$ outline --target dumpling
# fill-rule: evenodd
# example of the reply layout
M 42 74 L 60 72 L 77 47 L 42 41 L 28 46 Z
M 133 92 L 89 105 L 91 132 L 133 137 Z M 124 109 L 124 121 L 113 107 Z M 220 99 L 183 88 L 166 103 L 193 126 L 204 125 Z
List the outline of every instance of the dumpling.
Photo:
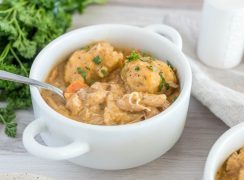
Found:
M 152 64 L 157 67 L 160 72 L 162 72 L 163 76 L 165 80 L 169 85 L 171 87 L 177 88 L 178 87 L 177 83 L 178 85 L 176 74 L 173 70 L 171 66 L 164 62 L 159 60 L 154 60 L 156 61 L 152 61 Z
M 127 87 L 127 89 L 131 91 L 131 92 L 135 91 L 140 92 L 145 92 L 153 94 L 161 92 L 162 93 L 164 93 L 172 88 L 176 88 L 178 87 L 177 83 L 177 79 L 175 73 L 171 67 L 167 64 L 164 62 L 157 60 L 153 60 L 152 58 L 148 57 L 144 57 L 138 56 L 138 58 L 128 62 L 125 61 L 125 64 L 121 72 L 121 77 Z
M 70 83 L 77 79 L 80 80 L 84 81 L 88 84 L 92 84 L 93 82 L 98 80 L 106 76 L 112 71 L 121 65 L 121 63 L 123 59 L 123 54 L 114 50 L 113 46 L 106 42 L 99 42 L 89 48 L 88 50 L 84 49 L 75 51 L 70 57 L 65 67 L 64 78 L 64 79 L 66 83 Z
M 160 77 L 158 73 L 158 71 L 153 71 L 151 68 L 151 64 L 148 62 L 144 62 L 139 60 L 135 60 L 130 62 L 125 63 L 124 67 L 122 68 L 121 75 L 122 80 L 123 80 L 130 91 L 144 92 L 153 93 L 157 93 L 158 91 L 159 86 L 160 82 Z

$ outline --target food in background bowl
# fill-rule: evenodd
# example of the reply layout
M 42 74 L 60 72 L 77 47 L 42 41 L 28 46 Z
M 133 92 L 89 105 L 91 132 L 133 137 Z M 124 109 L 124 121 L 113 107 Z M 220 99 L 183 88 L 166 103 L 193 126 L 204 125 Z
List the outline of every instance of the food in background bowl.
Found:
M 166 109 L 177 97 L 179 93 L 179 84 L 175 69 L 168 63 L 157 59 L 146 53 L 136 50 L 128 50 L 115 48 L 107 42 L 96 42 L 76 51 L 65 61 L 60 63 L 53 68 L 48 76 L 46 81 L 64 90 L 65 102 L 57 95 L 52 92 L 44 90 L 42 92 L 42 96 L 49 105 L 58 112 L 68 117 L 85 123 L 101 125 L 116 125 L 132 123 L 147 119 L 158 114 Z
M 228 157 L 228 158 L 223 164 L 218 171 L 216 175 L 215 180 L 244 180 L 244 147 L 241 148 L 241 149 L 235 152 Z
M 202 180 L 239 180 L 242 176 L 242 180 L 243 180 L 242 174 L 243 172 L 244 163 L 243 159 L 244 155 L 244 140 L 243 142 L 244 136 L 244 122 L 242 122 L 233 127 L 232 127 L 222 135 L 219 138 L 215 143 L 211 149 L 208 155 L 207 161 L 206 162 Z M 240 175 L 239 173 L 240 170 Z

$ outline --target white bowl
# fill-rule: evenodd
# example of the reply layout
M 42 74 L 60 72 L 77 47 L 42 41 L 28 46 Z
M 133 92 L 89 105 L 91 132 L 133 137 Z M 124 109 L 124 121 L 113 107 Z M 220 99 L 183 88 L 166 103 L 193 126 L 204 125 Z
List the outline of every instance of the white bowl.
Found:
M 244 123 L 241 123 L 231 128 L 222 135 L 216 142 L 213 146 L 210 151 L 206 162 L 203 176 L 203 180 L 214 180 L 216 174 L 218 170 L 227 158 L 234 152 L 238 150 L 242 147 L 244 147 Z
M 42 50 L 36 58 L 31 68 L 30 77 L 37 80 L 44 81 L 52 67 L 60 61 L 65 59 L 75 50 L 92 42 L 100 40 L 108 41 L 116 46 L 140 49 L 150 52 L 156 57 L 160 59 L 168 60 L 176 67 L 180 81 L 181 91 L 179 96 L 175 102 L 167 109 L 159 114 L 147 120 L 132 124 L 113 126 L 108 126 L 92 125 L 74 121 L 58 113 L 48 106 L 41 96 L 38 89 L 31 87 L 31 92 L 34 111 L 36 119 L 25 130 L 23 136 L 23 142 L 26 149 L 31 153 L 37 156 L 49 159 L 58 160 L 69 160 L 77 164 L 88 167 L 102 169 L 124 169 L 139 166 L 149 162 L 159 157 L 171 148 L 177 141 L 181 135 L 184 128 L 189 102 L 192 78 L 190 66 L 185 57 L 181 51 L 182 43 L 180 35 L 173 29 L 164 25 L 154 25 L 144 28 L 125 25 L 97 25 L 78 29 L 63 35 L 52 42 Z M 39 133 L 48 147 L 40 144 L 33 138 Z M 164 37 L 155 32 L 163 33 Z

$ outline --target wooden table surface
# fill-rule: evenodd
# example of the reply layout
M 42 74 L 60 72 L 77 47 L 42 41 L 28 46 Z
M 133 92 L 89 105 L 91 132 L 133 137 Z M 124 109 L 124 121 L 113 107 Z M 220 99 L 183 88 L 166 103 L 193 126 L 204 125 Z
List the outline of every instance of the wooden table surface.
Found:
M 18 137 L 14 139 L 8 138 L 3 134 L 3 129 L 1 126 L 0 139 L 0 173 L 13 172 L 27 172 L 51 177 L 57 179 L 87 179 L 98 180 L 117 179 L 128 180 L 143 179 L 186 180 L 200 180 L 201 178 L 206 158 L 211 147 L 219 136 L 229 128 L 216 117 L 205 107 L 199 103 L 193 96 L 191 100 L 185 129 L 181 138 L 177 144 L 168 152 L 158 159 L 141 167 L 127 170 L 113 171 L 103 171 L 80 167 L 69 162 L 65 161 L 49 161 L 37 158 L 26 152 L 22 144 L 21 138 L 23 130 L 29 122 L 34 119 L 32 110 L 18 112 L 17 119 L 19 126 L 18 133 Z M 189 9 L 189 11 L 199 10 L 201 6 L 201 0 L 153 0 L 149 1 L 143 0 L 134 0 L 133 2 L 128 0 L 114 0 L 103 6 L 93 6 L 88 8 L 82 16 L 75 15 L 73 28 L 81 27 L 85 25 L 105 23 L 120 23 L 137 25 L 142 26 L 153 23 L 162 23 L 163 14 L 173 8 L 180 10 L 178 11 Z

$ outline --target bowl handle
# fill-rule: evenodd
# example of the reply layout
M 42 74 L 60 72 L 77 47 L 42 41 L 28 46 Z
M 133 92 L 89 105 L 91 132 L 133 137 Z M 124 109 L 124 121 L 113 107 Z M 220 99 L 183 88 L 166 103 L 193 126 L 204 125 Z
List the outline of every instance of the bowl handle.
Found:
M 23 136 L 23 143 L 28 152 L 29 152 L 36 156 L 48 159 L 57 160 L 63 160 L 73 158 L 82 155 L 86 153 L 90 150 L 89 144 L 85 142 L 82 142 L 78 140 L 75 140 L 69 144 L 64 146 L 58 147 L 50 147 L 43 145 L 39 143 L 35 140 L 35 136 L 43 132 L 48 130 L 44 121 L 40 119 L 37 119 L 32 122 L 28 125 L 24 131 Z
M 145 29 L 148 30 L 152 31 L 164 36 L 165 37 L 169 40 L 174 44 L 175 44 L 178 49 L 181 50 L 182 50 L 182 39 L 179 33 L 178 32 L 178 31 L 171 27 L 166 25 L 160 24 L 155 24 L 147 26 L 146 25 Z

